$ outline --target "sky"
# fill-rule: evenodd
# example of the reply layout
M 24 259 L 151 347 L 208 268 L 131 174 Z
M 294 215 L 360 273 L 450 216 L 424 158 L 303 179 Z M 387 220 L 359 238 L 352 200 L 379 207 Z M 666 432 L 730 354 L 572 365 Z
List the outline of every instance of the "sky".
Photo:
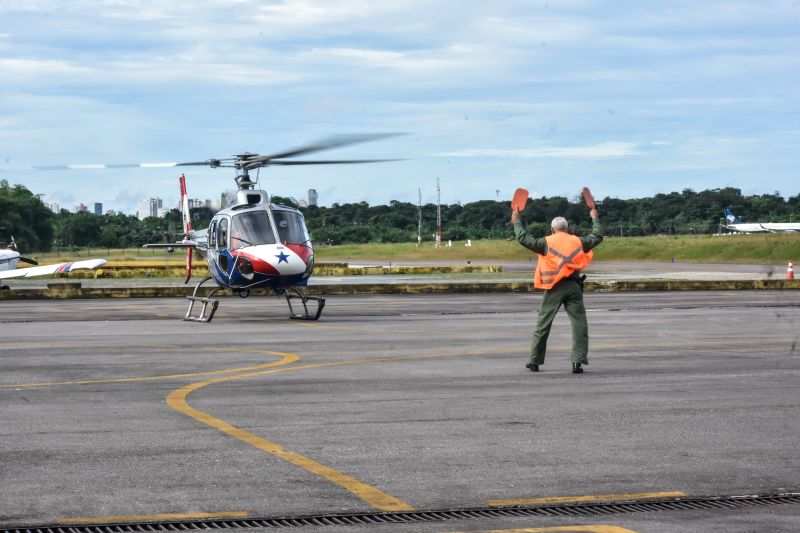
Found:
M 33 165 L 146 163 L 200 161 L 244 152 L 273 153 L 339 134 L 402 132 L 407 134 L 313 155 L 323 159 L 396 158 L 403 161 L 358 165 L 272 167 L 260 170 L 260 184 L 268 193 L 305 200 L 309 188 L 317 189 L 320 205 L 367 201 L 371 206 L 396 201 L 434 203 L 438 179 L 444 204 L 510 199 L 518 186 L 535 196 L 576 196 L 585 185 L 598 197 L 636 198 L 675 191 L 738 187 L 746 194 L 800 194 L 800 0 L 617 1 L 341 0 L 151 0 L 1 0 L 0 5 L 0 176 L 68 209 L 81 202 L 134 214 L 140 199 L 158 195 L 169 205 L 177 204 L 179 172 L 186 172 L 189 197 L 217 199 L 223 190 L 235 188 L 232 169 L 24 170 Z

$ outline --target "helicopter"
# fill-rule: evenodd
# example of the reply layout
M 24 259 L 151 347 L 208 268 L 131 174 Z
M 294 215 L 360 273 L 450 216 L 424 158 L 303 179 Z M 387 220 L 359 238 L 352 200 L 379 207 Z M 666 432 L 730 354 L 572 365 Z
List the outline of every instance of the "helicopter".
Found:
M 153 243 L 142 245 L 146 248 L 186 248 L 186 284 L 192 278 L 192 257 L 198 255 L 207 259 L 209 274 L 195 286 L 184 320 L 203 322 L 211 322 L 219 304 L 219 300 L 213 296 L 222 289 L 231 289 L 243 298 L 248 297 L 252 289 L 269 289 L 280 295 L 285 296 L 292 319 L 318 320 L 326 303 L 324 298 L 304 295 L 297 287 L 306 285 L 314 267 L 313 248 L 301 212 L 293 207 L 271 203 L 267 192 L 256 189 L 239 189 L 233 205 L 216 213 L 208 227 L 200 230 L 192 230 L 187 200 L 185 174 L 179 177 L 181 196 L 181 209 L 184 232 L 183 240 L 172 243 Z M 217 284 L 207 296 L 199 296 L 200 288 L 209 281 Z M 303 312 L 295 312 L 293 300 L 301 302 Z M 200 304 L 200 313 L 194 313 L 196 304 Z M 309 309 L 310 301 L 316 306 Z
M 258 176 L 254 182 L 249 172 L 268 166 L 291 165 L 353 164 L 392 161 L 397 159 L 313 160 L 290 161 L 286 159 L 310 153 L 402 134 L 397 133 L 341 135 L 289 150 L 266 155 L 244 152 L 227 158 L 174 164 L 174 166 L 209 166 L 235 169 L 237 190 L 234 203 L 216 213 L 206 229 L 192 230 L 187 197 L 185 174 L 179 177 L 184 238 L 174 243 L 152 243 L 143 245 L 148 248 L 186 248 L 187 285 L 192 275 L 192 260 L 195 255 L 206 258 L 209 274 L 194 287 L 184 321 L 211 322 L 219 304 L 219 299 L 214 297 L 219 290 L 229 289 L 246 299 L 254 289 L 267 289 L 286 299 L 290 319 L 318 320 L 325 305 L 325 298 L 305 295 L 300 288 L 306 286 L 314 268 L 314 256 L 311 239 L 301 212 L 295 207 L 272 203 L 267 192 L 258 187 Z M 200 294 L 201 289 L 208 281 L 216 285 L 205 297 Z M 199 304 L 199 313 L 194 309 Z

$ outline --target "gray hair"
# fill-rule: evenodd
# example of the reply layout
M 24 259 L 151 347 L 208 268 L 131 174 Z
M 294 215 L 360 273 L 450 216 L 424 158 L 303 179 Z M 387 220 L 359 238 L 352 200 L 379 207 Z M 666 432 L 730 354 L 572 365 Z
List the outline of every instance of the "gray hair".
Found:
M 561 231 L 566 232 L 568 229 L 568 221 L 563 217 L 555 217 L 551 223 L 551 227 L 553 231 Z

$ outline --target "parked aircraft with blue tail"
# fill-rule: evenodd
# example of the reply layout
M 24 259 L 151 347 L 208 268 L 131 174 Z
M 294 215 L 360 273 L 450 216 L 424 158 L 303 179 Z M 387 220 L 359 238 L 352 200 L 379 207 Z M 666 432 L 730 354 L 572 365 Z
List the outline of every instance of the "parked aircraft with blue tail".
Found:
M 800 223 L 743 223 L 729 208 L 723 210 L 726 222 L 724 227 L 728 230 L 745 233 L 763 233 L 786 232 L 800 232 Z

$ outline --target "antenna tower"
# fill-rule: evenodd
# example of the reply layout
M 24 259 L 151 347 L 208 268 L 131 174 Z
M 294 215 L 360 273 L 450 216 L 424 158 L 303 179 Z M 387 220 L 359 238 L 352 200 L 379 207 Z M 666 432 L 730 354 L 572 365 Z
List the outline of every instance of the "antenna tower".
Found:
M 437 220 L 436 224 L 435 245 L 438 249 L 441 245 L 441 196 L 440 183 L 437 177 Z
M 421 191 L 421 187 L 418 191 L 418 246 L 420 246 L 422 241 L 421 236 L 422 219 L 421 202 L 422 198 Z

